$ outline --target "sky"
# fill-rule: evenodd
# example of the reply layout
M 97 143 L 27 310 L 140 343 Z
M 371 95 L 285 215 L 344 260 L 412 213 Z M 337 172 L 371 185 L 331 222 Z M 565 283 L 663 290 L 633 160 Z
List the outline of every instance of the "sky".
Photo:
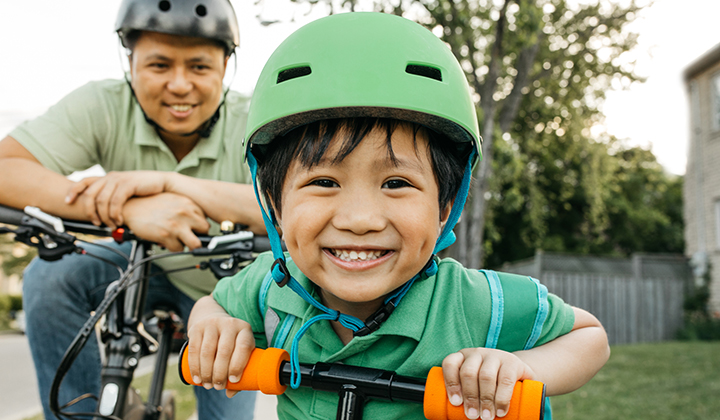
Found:
M 4 137 L 16 124 L 40 114 L 71 91 L 92 80 L 122 77 L 121 51 L 113 28 L 120 0 L 0 0 L 2 11 L 0 17 L 0 138 Z M 631 146 L 637 145 L 651 149 L 669 173 L 684 174 L 685 170 L 689 131 L 686 95 L 681 73 L 687 66 L 720 42 L 720 33 L 717 29 L 717 18 L 720 14 L 720 0 L 656 0 L 633 25 L 632 29 L 640 34 L 636 53 L 638 73 L 648 78 L 646 82 L 633 84 L 627 91 L 608 91 L 603 111 L 607 118 L 604 126 L 597 128 L 624 139 Z M 302 24 L 321 16 L 321 8 L 306 14 L 304 9 L 293 11 L 286 0 L 264 0 L 262 7 L 253 0 L 232 0 L 240 24 L 241 42 L 234 76 L 228 75 L 225 80 L 233 89 L 250 94 L 266 60 L 279 43 Z M 280 23 L 264 26 L 261 21 Z

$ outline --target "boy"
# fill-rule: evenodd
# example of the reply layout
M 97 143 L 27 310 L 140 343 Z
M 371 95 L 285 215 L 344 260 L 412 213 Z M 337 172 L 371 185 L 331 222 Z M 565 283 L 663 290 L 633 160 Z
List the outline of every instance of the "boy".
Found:
M 546 383 L 548 396 L 569 392 L 583 385 L 602 367 L 609 355 L 607 337 L 599 322 L 587 312 L 568 306 L 532 279 L 512 275 L 466 269 L 453 260 L 440 260 L 434 255 L 453 241 L 452 231 L 468 193 L 471 169 L 479 154 L 477 120 L 463 72 L 447 47 L 426 29 L 404 18 L 376 13 L 351 13 L 319 19 L 295 32 L 275 52 L 260 75 L 248 120 L 249 164 L 257 177 L 269 215 L 265 217 L 274 255 L 265 254 L 236 276 L 220 281 L 212 296 L 197 302 L 190 319 L 189 363 L 194 382 L 219 389 L 239 379 L 252 347 L 283 347 L 291 351 L 291 363 L 325 361 L 392 370 L 402 375 L 423 377 L 432 366 L 442 364 L 448 396 L 454 405 L 463 404 L 467 417 L 487 419 L 505 416 L 516 379 L 535 379 Z M 290 389 L 278 399 L 279 418 L 335 418 L 337 395 L 305 389 Z M 372 401 L 365 405 L 365 418 L 423 418 L 420 404 Z M 281 252 L 279 231 L 287 247 L 289 258 Z M 297 388 L 295 375 L 290 386 Z

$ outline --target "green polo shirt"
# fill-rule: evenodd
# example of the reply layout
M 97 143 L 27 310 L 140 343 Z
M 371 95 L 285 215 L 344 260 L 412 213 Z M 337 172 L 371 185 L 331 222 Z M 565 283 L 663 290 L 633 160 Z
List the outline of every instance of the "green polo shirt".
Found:
M 333 362 L 393 371 L 405 376 L 424 377 L 432 366 L 439 366 L 446 356 L 463 348 L 484 347 L 491 325 L 493 303 L 488 280 L 482 272 L 464 268 L 454 260 L 446 259 L 441 261 L 436 275 L 415 283 L 393 313 L 378 331 L 363 337 L 355 337 L 344 347 L 328 321 L 319 321 L 311 326 L 299 344 L 300 363 Z M 264 253 L 252 264 L 234 276 L 221 280 L 213 293 L 215 300 L 232 316 L 249 322 L 255 334 L 256 347 L 267 348 L 266 325 L 272 325 L 276 314 L 281 322 L 290 314 L 296 318 L 282 347 L 289 351 L 295 334 L 306 321 L 322 312 L 307 303 L 287 287 L 281 288 L 271 285 L 264 300 L 267 309 L 263 312 L 261 306 L 263 281 L 274 260 L 270 253 Z M 507 351 L 521 350 L 534 329 L 539 305 L 537 284 L 527 277 L 498 273 L 504 291 L 504 300 L 513 310 L 505 309 L 504 331 L 497 347 Z M 288 389 L 278 400 L 278 414 L 281 419 L 335 419 L 338 401 L 338 394 L 301 388 L 296 390 Z M 573 309 L 556 296 L 548 295 L 544 321 L 536 329 L 535 347 L 571 331 L 574 322 Z M 370 400 L 365 406 L 364 417 L 374 419 L 424 418 L 421 404 Z M 295 279 L 318 299 L 315 287 L 289 259 L 288 268 Z
M 150 170 L 171 171 L 198 178 L 240 183 L 251 183 L 251 177 L 244 159 L 242 140 L 244 136 L 249 99 L 233 91 L 228 92 L 217 123 L 208 138 L 202 138 L 188 155 L 178 162 L 170 150 L 146 120 L 126 81 L 122 80 L 104 80 L 89 83 L 70 93 L 41 116 L 22 124 L 9 134 L 26 148 L 46 168 L 65 175 L 99 164 L 106 171 Z M 195 299 L 211 292 L 216 282 L 211 272 L 192 270 L 170 274 L 170 280 L 184 292 Z M 164 268 L 188 266 L 192 264 L 187 257 L 175 257 L 158 260 L 157 264 Z

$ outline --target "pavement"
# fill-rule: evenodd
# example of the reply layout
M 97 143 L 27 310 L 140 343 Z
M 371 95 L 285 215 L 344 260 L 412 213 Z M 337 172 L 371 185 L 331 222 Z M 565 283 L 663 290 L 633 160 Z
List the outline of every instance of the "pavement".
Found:
M 5 380 L 0 381 L 0 420 L 20 420 L 37 415 L 42 410 L 37 390 L 37 384 L 35 372 L 26 337 L 20 332 L 5 332 L 0 335 L 0 371 Z M 276 397 L 258 393 L 254 416 L 256 420 L 277 420 L 276 409 Z M 143 374 L 151 371 L 153 363 L 152 356 L 142 359 L 135 374 Z M 190 419 L 197 420 L 195 415 Z M 176 361 L 178 358 L 170 358 Z

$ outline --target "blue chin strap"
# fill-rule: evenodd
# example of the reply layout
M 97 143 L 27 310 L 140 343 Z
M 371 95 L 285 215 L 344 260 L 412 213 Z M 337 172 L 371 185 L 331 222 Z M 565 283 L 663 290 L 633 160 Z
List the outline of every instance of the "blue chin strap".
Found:
M 438 269 L 434 255 L 420 272 L 386 298 L 383 305 L 365 321 L 353 316 L 348 315 L 327 307 L 319 302 L 292 277 L 287 268 L 280 236 L 276 228 L 275 217 L 271 208 L 266 212 L 261 201 L 256 179 L 258 164 L 249 147 L 246 154 L 252 176 L 254 191 L 261 210 L 264 223 L 267 231 L 275 261 L 271 268 L 271 275 L 273 279 L 280 287 L 287 286 L 307 302 L 324 313 L 310 319 L 302 326 L 293 339 L 290 355 L 291 359 L 291 387 L 296 390 L 300 384 L 299 359 L 298 353 L 299 341 L 312 324 L 320 320 L 337 321 L 347 328 L 353 331 L 353 336 L 365 336 L 379 329 L 381 325 L 391 314 L 416 280 L 422 277 L 429 277 L 435 275 Z M 465 169 L 460 188 L 447 222 L 436 243 L 434 250 L 434 254 L 450 246 L 455 240 L 453 229 L 459 218 L 467 198 L 470 184 L 473 159 L 476 152 L 472 152 Z

